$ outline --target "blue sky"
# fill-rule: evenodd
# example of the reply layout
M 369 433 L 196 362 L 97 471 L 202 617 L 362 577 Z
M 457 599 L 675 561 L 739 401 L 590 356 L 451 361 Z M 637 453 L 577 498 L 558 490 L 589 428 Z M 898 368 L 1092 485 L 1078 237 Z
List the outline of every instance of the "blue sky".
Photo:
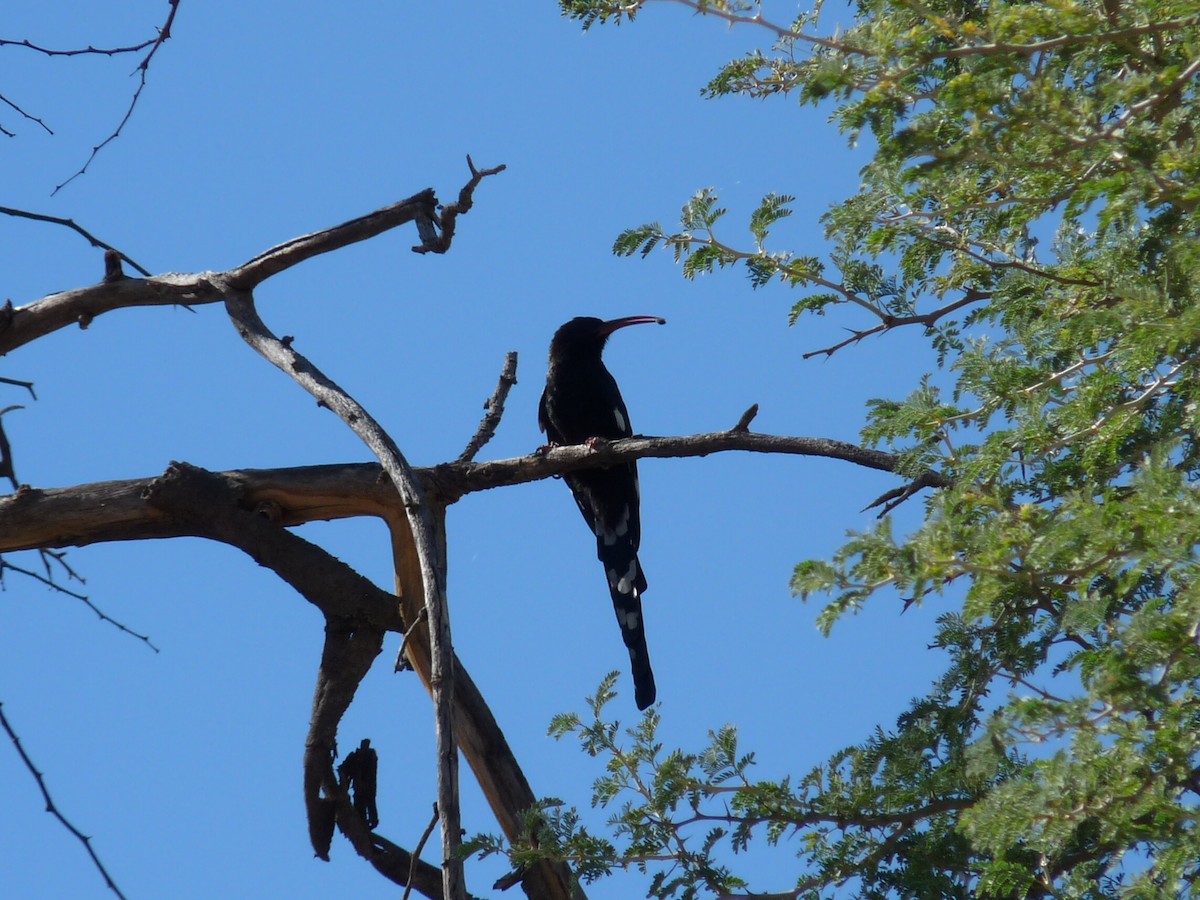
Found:
M 227 269 L 279 242 L 362 214 L 432 186 L 448 202 L 468 177 L 464 156 L 509 170 L 483 184 L 448 256 L 412 255 L 415 234 L 404 230 L 307 262 L 257 291 L 260 314 L 385 424 L 415 466 L 453 459 L 474 431 L 507 350 L 520 353 L 519 376 L 498 434 L 480 458 L 522 456 L 541 443 L 535 417 L 551 333 L 573 315 L 659 314 L 668 326 L 618 332 L 606 354 L 639 432 L 664 436 L 728 428 L 755 401 L 758 431 L 856 440 L 867 398 L 904 395 L 935 362 L 917 334 L 880 337 L 821 361 L 800 358 L 864 323 L 846 311 L 787 327 L 793 295 L 778 285 L 754 292 L 739 272 L 686 283 L 664 252 L 643 261 L 613 258 L 611 241 L 624 228 L 657 219 L 669 224 L 692 192 L 713 186 L 730 209 L 725 239 L 749 246 L 741 224 L 768 190 L 797 195 L 796 214 L 775 230 L 777 247 L 822 253 L 821 212 L 853 191 L 868 154 L 793 99 L 703 101 L 698 92 L 721 63 L 764 41 L 767 34 L 694 17 L 676 4 L 651 4 L 635 23 L 583 33 L 550 3 L 183 3 L 132 121 L 82 177 L 50 196 L 119 120 L 135 85 L 130 57 L 48 60 L 20 48 L 0 47 L 0 93 L 42 118 L 55 135 L 2 110 L 0 204 L 74 219 L 154 272 Z M 301 799 L 301 759 L 322 635 L 320 615 L 271 574 L 228 547 L 182 540 L 89 546 L 68 554 L 94 603 L 159 645 L 159 655 L 100 621 L 80 603 L 9 574 L 0 598 L 0 700 L 67 817 L 86 832 L 128 897 L 396 896 L 339 836 L 328 864 L 311 859 Z M 899 599 L 883 597 L 823 639 L 814 625 L 820 605 L 792 599 L 787 582 L 797 560 L 831 554 L 849 530 L 871 526 L 863 506 L 896 483 L 888 476 L 828 460 L 725 454 L 641 463 L 647 627 L 667 742 L 699 750 L 709 729 L 735 722 L 764 779 L 803 772 L 896 716 L 937 674 L 944 660 L 926 648 L 940 602 L 899 615 Z M 346 427 L 240 341 L 220 308 L 120 310 L 11 353 L 1 374 L 36 382 L 37 403 L 9 389 L 3 401 L 27 406 L 5 418 L 20 481 L 42 488 L 157 475 L 174 459 L 218 470 L 365 460 L 370 456 Z M 607 670 L 622 669 L 614 710 L 633 723 L 632 683 L 591 538 L 558 480 L 468 496 L 449 511 L 450 595 L 456 648 L 495 712 L 536 791 L 587 808 L 598 763 L 545 735 L 552 714 L 579 709 Z M 393 637 L 341 726 L 344 749 L 369 736 L 381 754 L 380 833 L 411 848 L 425 827 L 434 795 L 432 708 L 413 676 L 392 675 Z M 110 896 L 79 845 L 48 814 L 15 752 L 0 749 L 0 865 L 6 898 Z M 100 280 L 102 256 L 66 228 L 0 217 L 0 273 L 15 305 Z M 167 3 L 26 3 L 6 11 L 0 37 L 60 46 L 127 44 L 154 33 Z M 387 535 L 379 522 L 339 522 L 300 529 L 385 588 L 391 581 Z M 791 846 L 744 868 L 758 890 L 783 890 L 796 875 Z M 498 830 L 464 768 L 464 824 L 469 832 Z M 641 896 L 637 873 L 589 888 L 591 898 Z M 503 868 L 492 862 L 468 865 L 468 887 L 484 897 Z M 768 3 L 768 15 L 786 21 L 795 7 Z

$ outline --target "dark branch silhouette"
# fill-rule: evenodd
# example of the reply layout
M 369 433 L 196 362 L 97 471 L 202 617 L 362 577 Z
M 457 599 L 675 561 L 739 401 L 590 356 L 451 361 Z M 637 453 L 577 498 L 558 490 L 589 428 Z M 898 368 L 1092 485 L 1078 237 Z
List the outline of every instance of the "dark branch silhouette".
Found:
M 0 101 L 18 113 L 22 117 L 35 123 L 49 134 L 54 135 L 53 130 L 40 118 L 31 114 L 18 104 L 13 101 L 6 96 L 0 94 Z M 16 137 L 15 132 L 9 130 L 4 128 L 0 128 L 0 132 L 9 137 Z
M 79 600 L 95 613 L 100 620 L 141 641 L 156 653 L 160 652 L 158 648 L 147 635 L 137 632 L 104 612 L 86 595 L 70 589 L 54 579 L 51 561 L 63 569 L 69 580 L 84 581 L 65 561 L 65 552 L 59 552 L 41 547 L 39 551 L 45 570 L 45 575 L 15 564 L 0 556 L 0 586 L 4 586 L 4 571 L 12 571 L 40 582 L 54 591 Z
M 70 228 L 82 236 L 93 246 L 117 254 L 119 258 L 145 276 L 149 277 L 151 273 L 122 252 L 97 238 L 70 218 L 64 218 L 7 207 L 0 207 L 0 214 L 61 225 Z
M 171 37 L 171 28 L 177 12 L 179 0 L 167 0 L 170 7 L 169 13 L 156 38 L 148 43 L 149 49 L 146 55 L 139 63 L 135 70 L 139 77 L 139 82 L 124 115 L 112 133 L 93 148 L 90 155 L 81 168 L 64 181 L 56 186 L 52 192 L 52 196 L 64 187 L 86 172 L 101 150 L 119 136 L 131 117 L 147 84 L 147 75 L 151 61 L 165 41 Z
M 3 703 L 0 703 L 0 726 L 7 733 L 23 763 L 35 780 L 44 798 L 46 811 L 55 817 L 85 848 L 94 865 L 102 876 L 107 887 L 118 897 L 125 900 L 125 896 L 103 864 L 92 845 L 90 836 L 85 835 L 66 818 L 57 807 L 50 794 L 42 772 L 38 770 L 24 748 L 18 736 L 3 711 Z

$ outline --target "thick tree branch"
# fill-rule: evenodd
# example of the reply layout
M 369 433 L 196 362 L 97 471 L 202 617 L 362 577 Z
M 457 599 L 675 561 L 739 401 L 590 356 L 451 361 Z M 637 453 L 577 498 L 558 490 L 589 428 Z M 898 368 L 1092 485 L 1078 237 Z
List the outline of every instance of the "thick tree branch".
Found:
M 335 482 L 333 470 L 350 472 L 350 480 L 362 486 L 366 500 L 354 500 L 352 508 L 371 509 L 388 521 L 406 563 L 398 562 L 404 594 L 401 599 L 414 621 L 424 607 L 419 568 L 411 551 L 407 517 L 396 507 L 394 489 L 382 478 L 379 465 L 363 464 L 347 467 L 314 467 L 318 489 L 299 499 L 295 486 L 304 481 L 286 470 L 266 491 L 252 491 L 244 473 L 211 474 L 184 464 L 173 464 L 162 477 L 144 482 L 116 482 L 117 490 L 88 492 L 93 501 L 118 506 L 117 523 L 108 533 L 132 539 L 127 514 L 135 484 L 140 487 L 142 505 L 154 510 L 151 536 L 198 536 L 232 545 L 273 571 L 321 610 L 329 623 L 357 623 L 358 629 L 405 632 L 405 624 L 394 595 L 380 589 L 340 560 L 279 526 L 298 521 L 281 501 L 298 498 L 302 507 L 340 512 L 350 507 L 332 504 L 324 490 Z M 536 798 L 490 709 L 462 663 L 455 657 L 456 684 L 454 713 L 456 738 L 505 834 L 516 840 L 524 811 L 532 806 Z M 567 900 L 571 874 L 563 867 L 544 863 L 533 871 L 526 884 L 531 896 Z M 408 653 L 419 676 L 427 686 L 430 680 L 428 631 L 415 629 Z M 343 816 L 338 806 L 337 821 L 343 831 L 353 832 L 356 820 Z M 61 498 L 49 497 L 43 511 L 56 509 Z M 0 499 L 0 523 L 6 522 L 5 510 L 13 505 Z M 377 855 L 366 857 L 377 869 L 386 862 Z M 326 813 L 319 803 L 311 810 L 320 821 Z M 363 853 L 361 840 L 355 846 Z
M 251 290 L 267 279 L 306 260 L 379 235 L 400 226 L 435 214 L 438 200 L 433 189 L 428 188 L 411 197 L 328 229 L 294 238 L 268 250 L 226 273 L 223 278 L 233 288 L 244 291 Z
M 354 620 L 403 634 L 405 618 L 415 621 L 424 606 L 421 575 L 409 548 L 408 517 L 397 507 L 395 491 L 379 465 L 362 463 L 269 470 L 245 470 L 216 475 L 225 488 L 206 487 L 201 493 L 208 501 L 226 491 L 226 514 L 182 515 L 179 507 L 164 508 L 162 486 L 150 480 L 119 481 L 52 490 L 24 489 L 0 500 L 0 551 L 194 535 L 223 541 L 238 547 L 277 572 L 329 617 Z M 825 456 L 884 471 L 895 471 L 896 456 L 829 439 L 773 436 L 733 430 L 678 438 L 631 438 L 590 449 L 585 446 L 562 447 L 520 458 L 482 463 L 448 464 L 415 471 L 436 507 L 475 491 L 532 481 L 603 463 L 650 457 L 699 456 L 731 450 Z M 456 738 L 509 839 L 519 836 L 522 814 L 536 799 L 491 712 L 458 659 L 454 710 Z M 387 520 L 396 544 L 404 617 L 396 608 L 395 598 L 343 565 L 280 527 L 306 522 L 363 515 L 377 516 Z M 547 864 L 531 872 L 524 885 L 533 896 L 569 897 L 570 874 Z M 417 628 L 406 653 L 426 685 L 431 681 L 427 631 Z M 947 480 L 931 472 L 925 479 L 929 486 L 945 486 Z
M 704 456 L 718 452 L 741 451 L 827 457 L 886 472 L 894 471 L 898 459 L 892 454 L 825 438 L 794 437 L 730 431 L 677 437 L 638 437 L 616 441 L 591 449 L 581 445 L 554 448 L 543 454 L 479 463 L 450 463 L 414 470 L 429 492 L 449 504 L 470 493 L 535 481 L 603 463 L 641 459 Z M 152 479 L 134 479 L 48 489 L 26 488 L 0 499 L 0 552 L 51 547 L 80 546 L 99 542 L 169 538 L 191 533 L 143 499 Z M 394 491 L 378 463 L 352 463 L 276 469 L 246 469 L 220 474 L 240 491 L 240 504 L 247 509 L 270 507 L 280 526 L 360 516 L 389 517 L 395 512 Z M 923 487 L 946 487 L 949 479 L 932 471 L 923 477 Z

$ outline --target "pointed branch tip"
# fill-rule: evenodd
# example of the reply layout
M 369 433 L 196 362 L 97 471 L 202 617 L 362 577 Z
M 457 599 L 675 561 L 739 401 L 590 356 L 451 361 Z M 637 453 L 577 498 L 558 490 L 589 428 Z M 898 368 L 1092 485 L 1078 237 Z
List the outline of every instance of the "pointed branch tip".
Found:
M 749 431 L 749 426 L 758 413 L 759 409 L 759 404 L 754 402 L 741 416 L 737 422 L 729 431 L 736 433 L 745 433 Z

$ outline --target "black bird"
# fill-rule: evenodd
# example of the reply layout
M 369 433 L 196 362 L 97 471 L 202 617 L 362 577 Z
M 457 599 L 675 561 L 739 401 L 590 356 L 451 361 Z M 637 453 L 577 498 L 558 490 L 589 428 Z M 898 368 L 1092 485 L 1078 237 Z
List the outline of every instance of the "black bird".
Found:
M 632 462 L 569 473 L 563 475 L 585 520 L 596 537 L 598 558 L 604 565 L 615 613 L 630 655 L 637 707 L 643 710 L 655 702 L 656 690 L 645 638 L 641 599 L 647 584 L 638 556 L 640 541 L 640 500 L 636 463 Z M 552 443 L 563 445 L 630 437 L 632 433 L 628 411 L 615 381 L 600 358 L 608 338 L 615 330 L 635 324 L 666 324 L 663 318 L 641 315 L 605 321 L 592 317 L 578 317 L 559 327 L 550 344 L 548 380 L 539 405 L 539 425 Z

